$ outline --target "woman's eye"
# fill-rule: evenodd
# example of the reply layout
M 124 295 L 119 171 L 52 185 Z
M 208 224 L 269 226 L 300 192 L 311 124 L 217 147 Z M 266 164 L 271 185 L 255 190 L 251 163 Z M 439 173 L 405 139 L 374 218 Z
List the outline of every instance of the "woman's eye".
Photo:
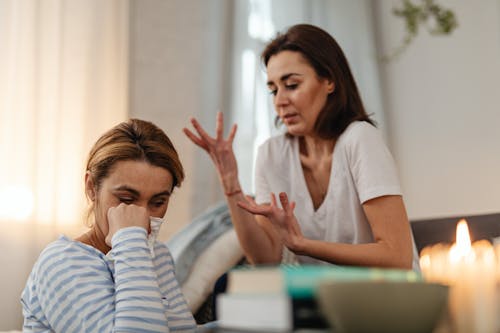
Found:
M 162 207 L 165 203 L 165 200 L 160 200 L 162 201 L 157 201 L 153 202 L 153 206 L 157 208 L 158 208 Z
M 292 84 L 288 84 L 284 85 L 284 89 L 289 90 L 293 90 L 297 88 L 298 86 L 297 82 Z M 274 90 L 270 90 L 269 93 L 274 96 L 276 96 L 278 91 L 278 89 L 272 89 Z
M 123 198 L 119 198 L 119 201 L 128 205 L 133 203 L 134 200 L 131 198 L 125 198 L 121 197 Z

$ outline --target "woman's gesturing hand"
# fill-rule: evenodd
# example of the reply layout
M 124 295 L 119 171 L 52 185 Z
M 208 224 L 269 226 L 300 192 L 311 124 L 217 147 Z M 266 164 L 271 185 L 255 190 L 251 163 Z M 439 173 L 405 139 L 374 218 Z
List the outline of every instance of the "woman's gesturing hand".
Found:
M 238 202 L 238 206 L 253 214 L 265 216 L 272 224 L 279 235 L 283 244 L 294 253 L 300 252 L 301 243 L 304 238 L 296 218 L 293 212 L 296 205 L 295 202 L 289 202 L 286 192 L 280 192 L 279 197 L 282 208 L 277 206 L 276 198 L 274 193 L 271 193 L 271 204 L 257 204 L 251 196 L 246 196 L 247 202 Z
M 233 192 L 239 188 L 238 177 L 238 173 L 237 164 L 232 145 L 233 143 L 237 128 L 236 123 L 232 126 L 227 139 L 224 139 L 223 134 L 223 116 L 221 112 L 217 112 L 216 129 L 216 136 L 212 137 L 206 132 L 195 118 L 191 118 L 191 122 L 198 135 L 198 136 L 185 127 L 183 131 L 192 142 L 206 151 L 209 155 L 214 163 L 226 193 Z

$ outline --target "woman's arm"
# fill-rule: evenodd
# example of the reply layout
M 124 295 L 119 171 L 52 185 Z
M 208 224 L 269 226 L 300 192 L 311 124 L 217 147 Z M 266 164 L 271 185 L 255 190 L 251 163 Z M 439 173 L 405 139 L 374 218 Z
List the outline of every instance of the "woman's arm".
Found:
M 117 231 L 112 239 L 112 245 L 111 256 L 114 261 L 114 270 L 113 274 L 115 294 L 115 304 L 113 332 L 138 332 L 142 330 L 156 332 L 169 332 L 168 321 L 163 303 L 163 299 L 154 269 L 151 257 L 151 253 L 147 243 L 147 233 L 145 229 L 138 227 L 129 227 Z
M 203 129 L 195 118 L 190 120 L 198 135 L 185 128 L 183 130 L 190 140 L 208 153 L 214 164 L 223 190 L 225 194 L 232 222 L 243 250 L 248 260 L 252 263 L 279 263 L 281 259 L 282 246 L 276 233 L 273 229 L 267 218 L 261 216 L 256 217 L 239 207 L 237 203 L 241 201 L 245 201 L 245 197 L 242 192 L 238 177 L 238 169 L 236 160 L 232 146 L 237 127 L 234 124 L 227 139 L 223 138 L 223 117 L 221 112 L 217 113 L 216 132 L 216 136 L 212 137 Z
M 337 243 L 304 238 L 293 212 L 296 203 L 289 203 L 285 193 L 280 193 L 281 209 L 277 205 L 274 199 L 270 206 L 240 203 L 241 207 L 254 214 L 266 216 L 278 230 L 284 244 L 295 254 L 310 256 L 318 259 L 336 264 L 400 268 L 405 269 L 412 269 L 412 241 L 410 227 L 401 196 L 383 196 L 364 202 L 363 207 L 373 233 L 374 243 L 356 244 Z
M 280 241 L 276 231 L 271 222 L 265 216 L 255 216 L 239 207 L 238 203 L 246 200 L 244 195 L 242 193 L 230 197 L 226 197 L 233 225 L 237 234 L 241 246 L 248 261 L 253 264 L 267 264 L 280 263 L 281 259 L 283 245 Z
M 410 226 L 401 196 L 383 196 L 368 201 L 363 204 L 363 208 L 367 217 L 373 233 L 374 239 L 374 243 L 356 244 L 332 243 L 321 241 L 305 239 L 294 249 L 290 249 L 297 254 L 306 255 L 337 264 L 388 267 L 407 269 L 412 269 L 413 252 Z

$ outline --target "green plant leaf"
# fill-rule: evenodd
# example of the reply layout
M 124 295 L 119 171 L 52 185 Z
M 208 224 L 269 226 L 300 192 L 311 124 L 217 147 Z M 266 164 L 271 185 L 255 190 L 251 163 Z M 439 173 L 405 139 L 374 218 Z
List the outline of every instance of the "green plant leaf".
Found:
M 393 8 L 393 14 L 397 17 L 404 19 L 406 33 L 400 45 L 389 55 L 382 57 L 382 61 L 387 62 L 400 56 L 406 50 L 418 33 L 421 26 L 425 26 L 426 30 L 432 35 L 449 35 L 457 28 L 458 22 L 454 13 L 452 10 L 444 8 L 433 0 L 421 0 L 420 3 L 415 3 L 410 0 L 402 0 L 401 7 Z

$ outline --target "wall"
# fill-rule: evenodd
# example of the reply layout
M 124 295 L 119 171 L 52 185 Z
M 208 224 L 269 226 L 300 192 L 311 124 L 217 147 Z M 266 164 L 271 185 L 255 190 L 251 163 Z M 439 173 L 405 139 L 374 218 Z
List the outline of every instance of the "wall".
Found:
M 225 49 L 230 46 L 230 30 L 225 27 L 230 22 L 231 2 L 224 0 L 194 1 L 172 0 L 150 0 L 146 1 L 131 1 L 130 15 L 130 116 L 153 121 L 164 129 L 176 147 L 185 169 L 186 178 L 181 188 L 174 191 L 167 214 L 167 223 L 161 230 L 160 239 L 166 239 L 202 211 L 222 198 L 213 166 L 206 153 L 189 141 L 181 131 L 183 127 L 189 126 L 189 117 L 196 117 L 204 124 L 214 125 L 206 129 L 214 132 L 216 111 L 225 109 L 225 89 L 220 89 L 226 82 L 226 68 L 228 68 Z
M 443 216 L 495 212 L 499 210 L 500 194 L 500 156 L 497 152 L 500 133 L 497 129 L 500 117 L 497 99 L 500 87 L 496 81 L 500 73 L 500 2 L 491 0 L 479 2 L 442 0 L 438 2 L 455 10 L 460 26 L 450 37 L 432 36 L 424 29 L 401 57 L 388 63 L 379 62 L 382 85 L 373 87 L 373 91 L 382 90 L 384 115 L 383 128 L 387 134 L 388 142 L 398 165 L 410 219 Z M 231 9 L 227 2 L 215 1 L 154 1 L 133 1 L 132 17 L 131 102 L 131 115 L 154 120 L 165 128 L 179 148 L 186 170 L 187 178 L 185 184 L 174 196 L 169 214 L 173 217 L 163 234 L 164 239 L 210 204 L 221 198 L 211 163 L 205 155 L 182 135 L 179 129 L 187 124 L 188 115 L 198 116 L 208 128 L 213 129 L 214 109 L 224 108 L 224 89 L 216 89 L 218 85 L 227 84 L 223 66 L 225 50 L 229 47 L 230 33 L 224 31 L 224 26 L 229 26 Z M 372 6 L 375 23 L 378 56 L 390 53 L 403 39 L 404 26 L 401 20 L 392 15 L 392 9 L 400 1 L 373 1 Z M 221 37 L 210 36 L 215 30 Z
M 443 0 L 438 3 L 455 10 L 460 26 L 450 37 L 431 36 L 423 29 L 401 57 L 388 63 L 379 62 L 382 84 L 373 91 L 382 90 L 384 115 L 383 128 L 399 168 L 410 219 L 497 212 L 500 195 L 500 156 L 498 152 L 500 113 L 496 98 L 499 94 L 500 60 L 500 1 L 483 1 L 478 5 L 472 2 Z M 205 208 L 221 198 L 215 174 L 211 163 L 204 153 L 185 138 L 179 129 L 187 124 L 188 115 L 198 116 L 207 125 L 213 124 L 214 111 L 219 108 L 223 109 L 228 98 L 216 87 L 228 83 L 226 50 L 230 45 L 230 32 L 224 32 L 224 27 L 231 24 L 231 7 L 228 1 L 152 1 L 132 1 L 131 18 L 131 115 L 153 120 L 165 128 L 179 149 L 187 174 L 186 183 L 174 195 L 168 215 L 170 219 L 161 237 L 166 238 Z M 379 56 L 390 53 L 403 39 L 404 28 L 402 20 L 392 15 L 392 8 L 401 2 L 395 1 L 372 1 L 373 16 Z M 363 70 L 357 71 L 357 77 L 363 76 Z
M 498 98 L 500 94 L 500 2 L 491 0 L 478 2 L 470 1 L 443 1 L 438 3 L 455 10 L 460 27 L 450 36 L 445 37 L 431 36 L 424 29 L 400 58 L 382 66 L 384 99 L 391 147 L 400 169 L 407 207 L 411 218 L 416 218 L 496 212 L 500 211 L 500 155 L 499 151 L 500 135 L 500 104 Z M 401 20 L 391 15 L 391 10 L 398 1 L 384 1 L 375 1 L 374 6 L 380 54 L 387 54 L 394 49 L 403 38 L 403 26 Z

